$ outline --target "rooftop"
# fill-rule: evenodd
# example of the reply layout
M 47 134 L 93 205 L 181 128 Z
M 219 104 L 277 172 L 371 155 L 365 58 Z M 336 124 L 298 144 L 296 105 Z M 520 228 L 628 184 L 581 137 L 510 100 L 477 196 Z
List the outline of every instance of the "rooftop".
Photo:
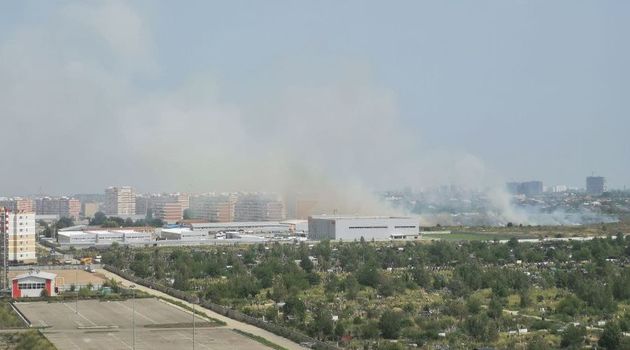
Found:
M 50 280 L 54 280 L 55 279 L 57 275 L 53 273 L 46 272 L 42 272 L 37 270 L 33 270 L 23 274 L 18 275 L 12 279 L 14 280 L 18 280 L 30 277 L 36 277 Z
M 356 219 L 413 219 L 413 217 L 393 216 L 368 216 L 348 215 L 313 215 L 309 218 L 318 219 L 351 219 L 349 220 Z

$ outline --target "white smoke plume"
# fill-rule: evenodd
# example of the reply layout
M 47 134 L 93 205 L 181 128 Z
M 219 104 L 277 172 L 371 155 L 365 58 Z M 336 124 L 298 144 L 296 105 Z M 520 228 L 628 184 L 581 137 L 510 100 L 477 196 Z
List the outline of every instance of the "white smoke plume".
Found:
M 445 184 L 489 190 L 488 195 L 497 211 L 509 221 L 523 222 L 522 213 L 513 210 L 504 192 L 502 177 L 488 170 L 479 158 L 465 152 L 424 148 L 422 130 L 410 129 L 398 110 L 396 93 L 375 79 L 369 66 L 359 62 L 342 62 L 325 72 L 309 73 L 309 67 L 296 63 L 289 73 L 277 82 L 255 89 L 255 97 L 231 96 L 222 89 L 222 82 L 203 71 L 178 83 L 160 84 L 160 65 L 151 28 L 145 19 L 128 1 L 63 3 L 42 23 L 25 25 L 2 37 L 0 45 L 0 116 L 4 129 L 0 144 L 5 152 L 3 178 L 0 195 L 23 195 L 43 191 L 53 194 L 100 191 L 110 184 L 129 184 L 141 191 L 255 191 L 278 192 L 290 196 L 300 192 L 317 198 L 320 211 L 359 214 L 390 214 L 398 212 L 377 199 L 373 191 L 408 186 L 419 189 Z

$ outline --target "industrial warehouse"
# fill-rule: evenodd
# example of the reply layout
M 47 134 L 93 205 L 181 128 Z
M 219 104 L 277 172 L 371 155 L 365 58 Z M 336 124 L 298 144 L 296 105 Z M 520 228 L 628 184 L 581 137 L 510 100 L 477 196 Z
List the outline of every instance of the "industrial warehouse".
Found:
M 153 245 L 158 246 L 251 243 L 274 241 L 333 240 L 357 240 L 362 237 L 368 240 L 386 240 L 415 239 L 419 238 L 419 219 L 409 217 L 318 215 L 305 220 L 211 223 L 192 223 L 173 225 L 161 228 L 146 227 L 109 229 L 96 229 L 89 227 L 75 227 L 58 231 L 55 241 L 49 240 L 50 244 L 65 247 L 107 247 L 114 243 L 122 245 L 142 246 Z
M 362 238 L 369 240 L 414 239 L 419 238 L 419 221 L 417 218 L 405 217 L 361 216 L 336 216 L 321 215 L 309 217 L 308 224 L 308 238 L 312 240 L 356 240 Z

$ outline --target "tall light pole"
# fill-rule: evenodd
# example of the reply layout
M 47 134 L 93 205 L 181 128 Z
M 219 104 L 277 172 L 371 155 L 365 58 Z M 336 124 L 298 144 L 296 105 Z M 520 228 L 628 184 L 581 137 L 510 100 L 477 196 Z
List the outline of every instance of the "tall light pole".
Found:
M 131 284 L 130 287 L 132 291 L 132 349 L 135 350 L 135 337 L 136 339 L 135 330 L 135 285 Z
M 199 300 L 197 296 L 196 295 L 192 301 L 192 313 L 193 323 L 192 342 L 192 349 L 195 350 L 195 335 L 196 331 L 195 314 L 195 305 Z
M 76 292 L 75 309 L 75 313 L 78 314 L 78 306 L 79 294 L 78 275 L 78 265 L 76 265 L 75 270 L 75 286 Z

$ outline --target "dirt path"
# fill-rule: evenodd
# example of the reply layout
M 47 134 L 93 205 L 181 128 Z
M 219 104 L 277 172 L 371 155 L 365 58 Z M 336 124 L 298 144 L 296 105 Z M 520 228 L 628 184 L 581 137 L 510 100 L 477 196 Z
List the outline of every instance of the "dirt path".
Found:
M 195 309 L 203 312 L 209 317 L 220 320 L 226 323 L 226 327 L 232 329 L 236 329 L 262 337 L 274 343 L 290 350 L 302 350 L 307 349 L 292 341 L 257 327 L 226 317 L 211 310 L 195 305 Z M 124 286 L 135 285 L 137 289 L 152 295 L 178 301 L 192 308 L 192 304 L 156 290 L 145 287 L 127 280 L 115 274 L 103 269 L 97 269 L 97 272 L 103 274 L 108 279 L 113 278 Z

